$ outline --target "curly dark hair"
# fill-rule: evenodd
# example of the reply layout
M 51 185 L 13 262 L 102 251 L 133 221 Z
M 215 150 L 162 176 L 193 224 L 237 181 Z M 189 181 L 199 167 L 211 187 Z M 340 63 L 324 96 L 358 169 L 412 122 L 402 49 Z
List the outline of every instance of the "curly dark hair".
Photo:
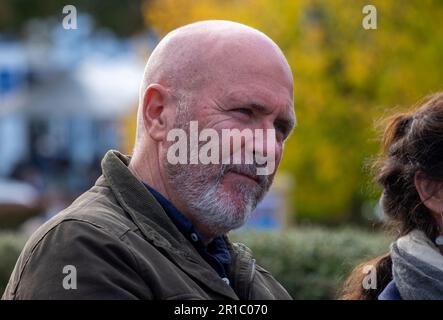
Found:
M 429 179 L 443 182 L 443 92 L 428 97 L 411 112 L 396 114 L 387 119 L 382 141 L 382 152 L 373 165 L 376 171 L 375 180 L 383 189 L 380 201 L 381 208 L 387 219 L 387 227 L 394 232 L 396 238 L 403 236 L 415 229 L 423 231 L 429 239 L 433 240 L 438 236 L 439 232 L 437 224 L 428 208 L 424 205 L 415 187 L 414 179 L 416 172 L 421 172 Z M 346 281 L 341 293 L 341 299 L 348 299 L 367 300 L 376 299 L 383 289 L 392 279 L 392 264 L 390 255 L 388 253 L 357 266 Z M 372 265 L 376 267 L 377 273 L 377 289 L 364 289 L 362 285 L 365 275 L 362 268 L 367 265 Z

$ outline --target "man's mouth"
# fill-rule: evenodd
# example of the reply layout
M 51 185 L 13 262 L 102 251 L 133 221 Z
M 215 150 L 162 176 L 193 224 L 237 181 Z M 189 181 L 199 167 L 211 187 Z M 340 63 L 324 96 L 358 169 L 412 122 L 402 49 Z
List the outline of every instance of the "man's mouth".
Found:
M 249 179 L 258 184 L 260 184 L 260 182 L 258 178 L 257 177 L 246 173 L 233 170 L 230 170 L 229 173 L 233 173 Z

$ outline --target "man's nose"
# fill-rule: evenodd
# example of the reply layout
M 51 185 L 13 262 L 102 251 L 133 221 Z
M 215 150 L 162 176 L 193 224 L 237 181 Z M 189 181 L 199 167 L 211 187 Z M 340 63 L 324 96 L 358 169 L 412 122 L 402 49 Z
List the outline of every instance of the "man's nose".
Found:
M 274 127 L 264 127 L 266 128 L 255 129 L 254 132 L 253 155 L 254 159 L 257 159 L 259 157 L 265 157 L 269 159 L 270 156 L 274 155 L 274 159 L 271 159 L 277 164 L 278 164 L 282 151 L 282 144 L 277 139 L 276 133 Z
M 267 153 L 268 151 L 273 152 L 277 155 L 281 150 L 280 151 L 282 144 L 278 139 L 277 133 L 273 125 L 267 125 L 269 126 L 264 126 L 263 130 L 262 128 L 263 134 L 262 143 L 257 146 L 259 147 L 258 151 Z M 272 148 L 272 150 L 268 149 Z

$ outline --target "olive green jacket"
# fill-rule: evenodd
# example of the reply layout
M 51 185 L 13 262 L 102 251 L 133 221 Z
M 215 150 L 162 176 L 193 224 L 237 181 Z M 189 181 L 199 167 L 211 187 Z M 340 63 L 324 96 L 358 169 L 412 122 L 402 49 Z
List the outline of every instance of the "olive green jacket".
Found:
M 249 249 L 241 244 L 228 244 L 233 260 L 228 272 L 232 287 L 226 284 L 175 226 L 161 206 L 143 185 L 131 173 L 127 168 L 130 158 L 110 150 L 102 161 L 103 174 L 92 188 L 80 196 L 67 208 L 39 228 L 29 239 L 18 260 L 2 298 L 7 299 L 277 299 L 291 299 L 285 289 L 265 270 L 256 264 Z

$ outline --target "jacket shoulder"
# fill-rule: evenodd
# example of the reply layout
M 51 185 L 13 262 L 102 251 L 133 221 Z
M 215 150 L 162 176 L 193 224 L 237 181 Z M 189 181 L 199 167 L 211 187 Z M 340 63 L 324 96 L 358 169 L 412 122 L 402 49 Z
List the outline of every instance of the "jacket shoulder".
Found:
M 91 223 L 109 231 L 119 237 L 124 233 L 131 229 L 137 229 L 136 226 L 126 213 L 117 200 L 112 191 L 108 186 L 96 185 L 83 194 L 78 198 L 67 208 L 58 215 L 58 220 L 79 220 Z
M 109 233 L 119 238 L 128 231 L 138 229 L 132 221 L 127 215 L 116 199 L 110 188 L 106 186 L 96 185 L 78 197 L 73 203 L 46 222 L 30 238 L 31 242 L 38 242 L 45 234 L 58 225 L 62 223 L 66 223 L 72 221 L 84 222 L 104 230 Z
M 129 265 L 136 266 L 133 254 L 124 242 L 123 236 L 129 231 L 137 229 L 136 225 L 127 217 L 124 211 L 119 205 L 109 188 L 96 185 L 76 199 L 71 205 L 56 215 L 37 229 L 28 240 L 23 249 L 12 274 L 3 298 L 15 298 L 19 287 L 28 287 L 30 293 L 39 291 L 38 286 L 58 288 L 61 284 L 63 276 L 62 272 L 64 267 L 68 265 L 78 266 L 82 269 L 103 269 L 107 273 L 113 273 L 115 268 L 126 269 Z M 60 280 L 56 285 L 49 285 L 52 278 Z M 63 290 L 56 293 L 57 298 L 64 295 L 67 291 Z M 35 279 L 46 279 L 46 285 L 41 281 L 35 281 Z M 41 297 L 51 298 L 49 294 Z M 127 269 L 127 273 L 133 272 Z M 126 262 L 123 266 L 122 261 Z
M 5 299 L 88 299 L 92 298 L 119 299 L 131 299 L 142 295 L 142 291 L 148 294 L 149 290 L 142 290 L 139 285 L 144 282 L 139 278 L 138 265 L 133 253 L 123 241 L 99 226 L 83 220 L 71 219 L 63 219 L 44 232 L 40 232 L 28 241 L 20 256 L 14 269 L 3 297 Z M 76 284 L 74 290 L 67 289 L 65 283 L 67 270 L 75 270 Z M 123 289 L 130 288 L 136 292 L 133 292 Z

